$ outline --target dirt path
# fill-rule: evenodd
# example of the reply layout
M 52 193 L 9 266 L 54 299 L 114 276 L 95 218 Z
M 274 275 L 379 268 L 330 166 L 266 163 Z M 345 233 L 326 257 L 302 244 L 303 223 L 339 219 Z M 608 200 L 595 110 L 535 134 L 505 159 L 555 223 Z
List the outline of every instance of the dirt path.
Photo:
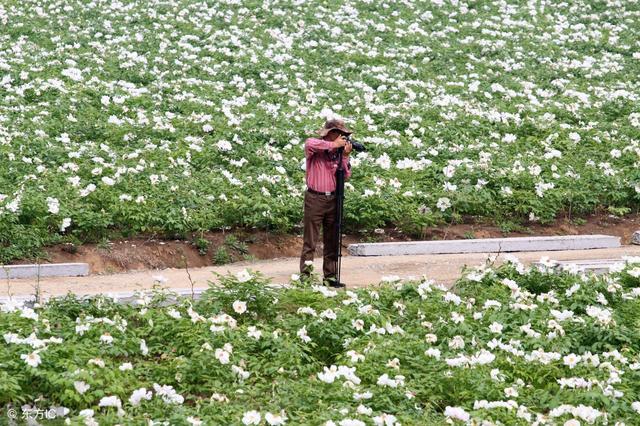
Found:
M 385 276 L 396 275 L 403 279 L 412 277 L 419 278 L 425 275 L 439 283 L 452 284 L 460 275 L 461 269 L 464 265 L 475 266 L 485 262 L 489 256 L 496 257 L 488 253 L 469 254 L 421 255 L 364 257 L 347 256 L 342 259 L 342 279 L 350 288 L 378 283 Z M 41 279 L 40 284 L 43 296 L 61 295 L 71 291 L 77 294 L 112 293 L 131 291 L 144 288 L 149 288 L 153 285 L 155 276 L 161 276 L 167 279 L 165 286 L 173 288 L 190 288 L 190 283 L 185 269 L 170 268 L 105 275 L 94 275 L 86 277 L 61 277 Z M 269 277 L 276 283 L 284 283 L 289 281 L 291 275 L 298 272 L 298 257 L 293 257 L 268 260 L 239 262 L 223 266 L 195 268 L 188 270 L 196 288 L 207 288 L 207 281 L 217 281 L 213 271 L 223 274 L 228 272 L 235 273 L 246 268 L 257 270 Z M 528 252 L 511 253 L 527 264 L 538 261 L 543 255 L 555 260 L 600 259 L 620 259 L 623 255 L 640 256 L 640 246 L 627 245 L 620 248 L 564 251 Z M 11 294 L 25 296 L 34 293 L 35 280 L 16 279 L 5 282 L 0 293 L 0 297 L 6 297 L 9 289 Z M 321 271 L 322 259 L 316 259 L 314 266 L 316 271 Z M 500 264 L 504 261 L 505 253 L 498 255 L 495 264 Z

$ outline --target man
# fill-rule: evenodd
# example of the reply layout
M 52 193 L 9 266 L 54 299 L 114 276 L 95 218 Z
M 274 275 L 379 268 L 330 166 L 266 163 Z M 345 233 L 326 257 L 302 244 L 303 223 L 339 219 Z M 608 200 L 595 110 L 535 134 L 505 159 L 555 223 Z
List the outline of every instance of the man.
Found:
M 320 227 L 322 223 L 323 243 L 323 269 L 324 281 L 333 287 L 342 288 L 346 286 L 342 283 L 338 283 L 336 279 L 337 248 L 338 242 L 336 234 L 336 173 L 339 155 L 338 149 L 344 147 L 342 165 L 346 182 L 351 176 L 349 157 L 352 150 L 352 144 L 347 142 L 345 136 L 354 133 L 345 127 L 344 121 L 339 119 L 331 119 L 326 122 L 323 128 L 316 131 L 322 139 L 308 138 L 305 142 L 306 172 L 306 181 L 307 189 L 304 199 L 304 239 L 300 263 L 300 272 L 302 276 L 309 276 L 309 267 L 304 263 L 313 260 Z

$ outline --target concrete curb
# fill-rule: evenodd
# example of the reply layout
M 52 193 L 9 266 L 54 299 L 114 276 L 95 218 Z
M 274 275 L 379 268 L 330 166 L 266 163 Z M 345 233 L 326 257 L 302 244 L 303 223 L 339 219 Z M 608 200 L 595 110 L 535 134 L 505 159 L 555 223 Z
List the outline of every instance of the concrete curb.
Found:
M 78 276 L 89 276 L 89 263 L 55 263 L 53 264 L 38 264 L 16 265 L 0 265 L 0 279 L 37 278 L 38 276 L 43 277 Z
M 133 304 L 144 296 L 152 294 L 152 289 L 146 289 L 135 292 L 98 293 L 92 294 L 75 295 L 80 299 L 92 298 L 99 296 L 111 299 L 119 303 Z M 191 288 L 163 288 L 162 290 L 168 292 L 166 302 L 161 304 L 164 306 L 177 302 L 178 297 L 190 297 L 192 293 Z M 0 298 L 0 304 L 9 302 L 10 300 L 15 302 L 24 303 L 31 306 L 35 303 L 35 295 L 21 295 L 19 296 L 14 296 L 10 298 L 6 296 Z M 204 288 L 194 288 L 193 291 L 194 300 L 198 300 L 201 296 L 209 287 Z M 65 295 L 55 295 L 53 296 L 42 296 L 42 302 L 45 303 L 51 299 L 61 298 Z M 276 288 L 283 288 L 288 286 L 281 284 L 272 284 L 267 287 Z
M 576 270 L 587 273 L 599 274 L 604 274 L 612 272 L 612 270 L 616 270 L 623 269 L 626 263 L 624 259 L 596 259 L 592 260 L 576 260 L 552 261 L 553 265 L 552 267 L 557 270 Z M 533 262 L 531 266 L 542 266 L 545 264 L 541 262 Z
M 616 248 L 621 246 L 619 237 L 604 235 L 568 235 L 566 236 L 519 237 L 458 240 L 425 241 L 387 243 L 373 243 L 351 244 L 347 247 L 349 254 L 355 256 L 380 256 L 436 254 L 517 252 L 524 251 L 543 251 L 576 250 L 604 248 Z

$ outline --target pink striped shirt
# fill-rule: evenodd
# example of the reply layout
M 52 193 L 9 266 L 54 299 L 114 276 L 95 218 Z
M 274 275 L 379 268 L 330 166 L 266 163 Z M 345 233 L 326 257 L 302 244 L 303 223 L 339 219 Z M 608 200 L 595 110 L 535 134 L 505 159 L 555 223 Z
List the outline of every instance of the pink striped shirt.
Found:
M 332 143 L 325 140 L 313 138 L 308 138 L 305 142 L 306 172 L 306 183 L 307 187 L 317 191 L 323 192 L 327 191 L 332 192 L 336 190 L 336 179 L 335 175 L 338 165 L 337 150 L 331 147 Z M 350 165 L 348 163 L 348 157 L 343 154 L 342 162 L 344 171 L 345 181 L 349 179 L 351 175 Z M 333 155 L 337 157 L 334 159 L 330 158 Z

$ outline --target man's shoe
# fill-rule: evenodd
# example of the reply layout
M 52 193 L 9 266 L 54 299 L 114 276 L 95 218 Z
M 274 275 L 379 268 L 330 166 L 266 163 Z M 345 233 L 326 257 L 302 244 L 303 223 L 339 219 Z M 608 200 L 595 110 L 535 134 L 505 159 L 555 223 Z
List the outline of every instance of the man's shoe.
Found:
M 347 286 L 343 283 L 339 282 L 337 282 L 335 278 L 330 278 L 324 280 L 330 287 L 337 288 L 344 288 Z

